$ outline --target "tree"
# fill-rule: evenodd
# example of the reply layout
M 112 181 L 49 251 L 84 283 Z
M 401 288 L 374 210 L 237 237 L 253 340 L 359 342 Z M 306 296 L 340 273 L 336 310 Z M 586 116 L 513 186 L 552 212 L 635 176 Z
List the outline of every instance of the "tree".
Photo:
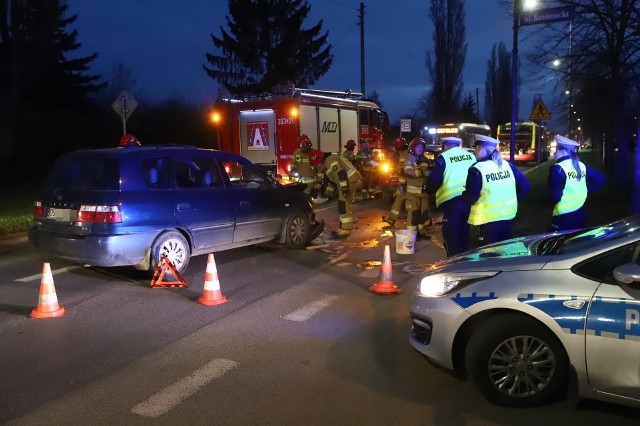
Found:
M 329 70 L 332 62 L 331 46 L 327 44 L 328 31 L 321 35 L 322 21 L 308 29 L 301 28 L 311 8 L 305 0 L 229 0 L 228 6 L 229 10 L 226 20 L 229 30 L 220 27 L 221 37 L 211 36 L 214 46 L 222 51 L 220 55 L 207 53 L 206 58 L 210 66 L 204 65 L 205 72 L 233 95 L 239 96 L 265 93 L 277 86 L 293 85 L 297 87 L 309 87 Z
M 90 142 L 86 135 L 88 129 L 94 130 L 100 127 L 95 116 L 89 116 L 92 103 L 88 95 L 104 87 L 99 76 L 87 74 L 90 63 L 97 57 L 95 53 L 85 57 L 72 57 L 81 46 L 76 40 L 78 31 L 66 29 L 76 21 L 76 15 L 66 17 L 68 6 L 63 0 L 0 0 L 0 137 L 4 146 L 0 157 L 0 173 L 4 173 L 3 181 L 18 176 L 24 179 L 24 173 L 17 173 L 20 164 L 30 164 L 32 170 L 45 171 L 50 160 L 61 152 Z
M 569 24 L 553 24 L 546 26 L 540 33 L 544 35 L 533 51 L 532 56 L 541 68 L 557 57 L 559 51 L 567 52 L 563 76 L 565 84 L 571 95 L 571 102 L 575 107 L 575 116 L 591 118 L 581 121 L 582 132 L 594 141 L 605 141 L 605 168 L 611 174 L 615 169 L 618 188 L 632 188 L 627 183 L 627 163 L 629 156 L 630 135 L 634 133 L 633 117 L 637 112 L 634 104 L 638 94 L 637 80 L 640 75 L 640 33 L 638 25 L 640 0 L 571 0 L 558 0 L 561 5 L 575 7 L 575 16 L 571 24 L 571 46 L 567 43 Z M 577 123 L 571 119 L 571 130 L 577 129 Z
M 467 50 L 467 44 L 465 38 L 465 12 L 463 0 L 431 0 L 430 11 L 429 15 L 434 25 L 433 43 L 434 41 L 433 60 L 430 53 L 427 53 L 426 65 L 430 76 L 432 86 L 430 94 L 430 106 L 433 117 L 439 122 L 454 122 L 457 115 L 461 95 L 463 87 L 462 76 Z
M 487 73 L 485 83 L 485 118 L 494 133 L 494 135 L 498 125 L 510 122 L 511 118 L 512 88 L 511 61 L 511 55 L 507 50 L 504 43 L 502 42 L 493 45 L 487 67 Z
M 476 123 L 480 121 L 477 114 L 476 107 L 476 101 L 472 93 L 468 93 L 464 98 L 460 110 L 460 119 L 465 122 Z
M 19 107 L 63 107 L 86 99 L 88 94 L 105 86 L 99 82 L 100 76 L 87 74 L 91 62 L 97 57 L 97 53 L 85 57 L 71 58 L 72 53 L 82 46 L 76 41 L 77 30 L 65 31 L 67 27 L 75 22 L 77 15 L 65 16 L 69 6 L 62 0 L 49 1 L 25 0 L 0 0 L 0 114 L 4 116 L 8 112 L 14 111 Z

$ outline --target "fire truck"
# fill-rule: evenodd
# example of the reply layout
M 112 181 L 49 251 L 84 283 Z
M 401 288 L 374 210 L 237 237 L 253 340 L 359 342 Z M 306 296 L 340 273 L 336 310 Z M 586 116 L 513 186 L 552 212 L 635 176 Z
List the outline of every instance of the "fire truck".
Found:
M 368 142 L 372 148 L 383 149 L 383 133 L 388 127 L 388 115 L 375 103 L 365 99 L 361 93 L 311 89 L 290 88 L 283 92 L 267 96 L 242 99 L 222 99 L 216 102 L 212 116 L 217 131 L 218 149 L 242 155 L 275 175 L 286 176 L 291 175 L 291 156 L 298 147 L 297 140 L 300 135 L 306 134 L 311 140 L 315 148 L 325 152 L 339 153 L 343 151 L 345 142 L 350 139 Z

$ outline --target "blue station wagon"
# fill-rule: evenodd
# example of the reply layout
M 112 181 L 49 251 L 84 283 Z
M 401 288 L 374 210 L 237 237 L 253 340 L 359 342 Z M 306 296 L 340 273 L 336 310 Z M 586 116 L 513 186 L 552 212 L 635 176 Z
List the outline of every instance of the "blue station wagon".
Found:
M 311 202 L 300 184 L 283 185 L 245 158 L 234 154 L 189 146 L 148 145 L 82 150 L 63 155 L 56 162 L 35 202 L 33 226 L 29 229 L 29 242 L 44 254 L 78 263 L 104 267 L 133 265 L 138 269 L 152 271 L 162 255 L 166 255 L 180 273 L 185 271 L 192 256 L 275 240 L 292 249 L 301 249 L 324 230 L 324 224 L 316 221 Z

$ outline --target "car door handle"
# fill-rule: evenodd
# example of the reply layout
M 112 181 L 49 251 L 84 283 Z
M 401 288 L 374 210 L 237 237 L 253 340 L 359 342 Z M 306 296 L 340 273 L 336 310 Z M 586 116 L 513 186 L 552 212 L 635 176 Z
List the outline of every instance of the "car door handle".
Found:
M 239 204 L 239 206 L 244 208 L 248 208 L 252 206 L 251 202 L 247 201 L 240 201 Z
M 186 203 L 178 203 L 176 208 L 177 208 L 178 211 L 185 211 L 190 209 L 190 205 Z

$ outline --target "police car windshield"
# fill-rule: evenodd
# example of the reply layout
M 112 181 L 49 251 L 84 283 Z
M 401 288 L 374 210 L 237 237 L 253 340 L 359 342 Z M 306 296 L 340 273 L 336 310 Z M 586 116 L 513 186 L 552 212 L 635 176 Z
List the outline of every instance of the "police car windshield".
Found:
M 640 236 L 640 215 L 636 215 L 622 220 L 598 227 L 587 229 L 574 234 L 568 234 L 563 237 L 567 237 L 557 249 L 557 254 L 568 254 L 597 247 L 602 244 L 614 240 L 636 235 Z

